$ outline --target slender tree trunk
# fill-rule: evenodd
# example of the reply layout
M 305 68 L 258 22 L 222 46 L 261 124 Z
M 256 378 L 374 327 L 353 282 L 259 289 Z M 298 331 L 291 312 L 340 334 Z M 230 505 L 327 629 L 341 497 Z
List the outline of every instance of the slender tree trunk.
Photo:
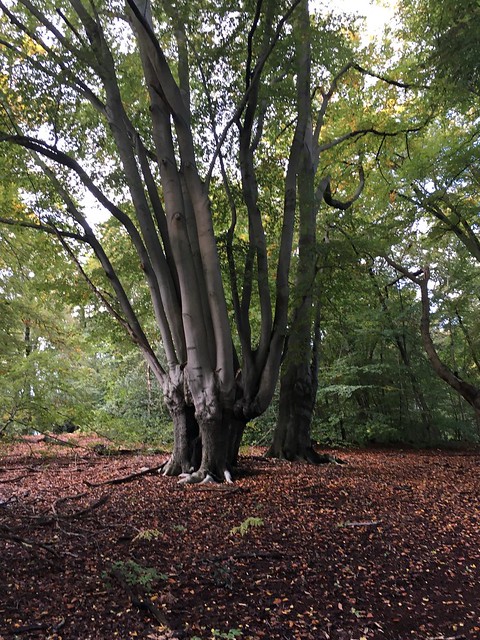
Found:
M 418 278 L 419 274 L 412 274 L 404 267 L 385 255 L 385 260 L 394 268 L 419 286 L 421 294 L 422 313 L 420 325 L 421 336 L 425 351 L 435 373 L 468 402 L 474 410 L 476 415 L 480 416 L 480 388 L 462 379 L 457 372 L 452 371 L 441 359 L 434 344 L 430 331 L 430 303 L 428 285 L 430 273 L 429 267 L 425 267 L 421 270 L 422 276 Z
M 295 27 L 301 36 L 297 41 L 297 103 L 303 139 L 300 152 L 301 164 L 297 179 L 297 191 L 300 222 L 299 239 L 299 252 L 296 283 L 296 295 L 294 316 L 289 336 L 286 360 L 282 370 L 280 388 L 280 398 L 278 420 L 271 447 L 267 455 L 292 460 L 302 459 L 314 461 L 315 453 L 311 445 L 310 429 L 316 390 L 312 375 L 311 365 L 312 361 L 313 288 L 316 271 L 316 208 L 314 182 L 313 138 L 310 102 L 311 60 L 308 2 L 304 1 L 299 5 Z

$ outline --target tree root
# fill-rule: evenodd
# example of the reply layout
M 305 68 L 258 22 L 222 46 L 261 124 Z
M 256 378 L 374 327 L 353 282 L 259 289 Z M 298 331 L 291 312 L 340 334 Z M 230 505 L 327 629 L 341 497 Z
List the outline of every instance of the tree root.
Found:
M 340 465 L 347 464 L 346 461 L 329 454 L 318 454 L 313 447 L 311 447 L 296 453 L 290 452 L 283 450 L 279 451 L 270 449 L 265 455 L 266 458 L 274 458 L 282 460 L 286 460 L 292 462 L 300 462 L 318 465 L 321 464 L 335 464 Z
M 175 460 L 172 455 L 161 467 L 159 471 L 164 476 L 173 477 L 177 477 L 181 475 L 183 471 L 180 463 Z M 189 473 L 193 472 L 193 468 L 189 469 Z
M 58 514 L 56 511 L 56 506 L 64 500 L 73 498 L 71 497 L 67 497 L 56 502 L 53 506 L 54 516 L 31 516 L 30 518 L 40 525 L 48 525 L 58 521 L 59 520 L 73 520 L 81 517 L 87 514 L 106 503 L 110 497 L 110 494 L 105 494 L 86 507 L 72 513 L 64 514 Z M 81 497 L 86 494 L 79 494 L 79 496 L 73 496 L 76 497 Z
M 224 470 L 223 475 L 223 479 L 219 479 L 216 475 L 208 471 L 204 471 L 200 470 L 189 473 L 184 473 L 180 474 L 178 484 L 198 484 L 203 485 L 220 483 L 224 480 L 228 484 L 233 484 L 231 473 L 228 470 Z

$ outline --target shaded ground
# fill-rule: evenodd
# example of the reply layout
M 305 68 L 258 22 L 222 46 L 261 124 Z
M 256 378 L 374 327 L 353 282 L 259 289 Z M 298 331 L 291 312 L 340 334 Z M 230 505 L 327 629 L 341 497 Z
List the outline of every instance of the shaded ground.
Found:
M 98 639 L 229 638 L 269 638 L 331 640 L 480 638 L 480 453 L 361 451 L 340 453 L 349 465 L 312 467 L 268 460 L 252 455 L 241 459 L 241 472 L 234 487 L 201 488 L 177 485 L 176 480 L 149 473 L 119 484 L 91 485 L 161 464 L 163 457 L 141 455 L 106 457 L 84 448 L 72 449 L 42 442 L 0 449 L 0 580 L 0 638 Z

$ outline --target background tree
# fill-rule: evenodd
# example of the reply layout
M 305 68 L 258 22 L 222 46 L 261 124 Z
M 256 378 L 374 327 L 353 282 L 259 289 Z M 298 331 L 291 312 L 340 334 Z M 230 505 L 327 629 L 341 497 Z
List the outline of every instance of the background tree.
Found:
M 75 279 L 72 269 L 59 255 L 55 260 L 45 261 L 46 243 L 22 230 L 2 229 L 0 236 L 0 300 L 1 312 L 0 335 L 0 363 L 2 382 L 0 393 L 0 433 L 23 431 L 27 428 L 39 431 L 71 429 L 78 425 L 93 426 L 93 407 L 99 396 L 96 385 L 97 378 L 88 346 L 78 321 L 78 317 L 74 317 L 62 297 L 68 297 L 67 282 Z M 50 251 L 54 247 L 47 241 Z

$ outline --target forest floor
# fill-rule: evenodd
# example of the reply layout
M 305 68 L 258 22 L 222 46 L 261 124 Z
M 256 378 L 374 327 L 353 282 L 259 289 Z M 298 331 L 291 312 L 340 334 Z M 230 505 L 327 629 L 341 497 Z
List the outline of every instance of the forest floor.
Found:
M 36 439 L 0 448 L 0 638 L 76 640 L 211 638 L 337 640 L 480 639 L 480 451 L 350 450 L 332 453 L 347 461 L 346 465 L 311 466 L 264 459 L 259 450 L 248 450 L 242 460 L 234 485 L 191 487 L 149 471 L 122 481 L 124 477 L 160 465 L 167 455 L 98 455 L 87 438 L 61 436 L 82 446 L 68 447 Z

